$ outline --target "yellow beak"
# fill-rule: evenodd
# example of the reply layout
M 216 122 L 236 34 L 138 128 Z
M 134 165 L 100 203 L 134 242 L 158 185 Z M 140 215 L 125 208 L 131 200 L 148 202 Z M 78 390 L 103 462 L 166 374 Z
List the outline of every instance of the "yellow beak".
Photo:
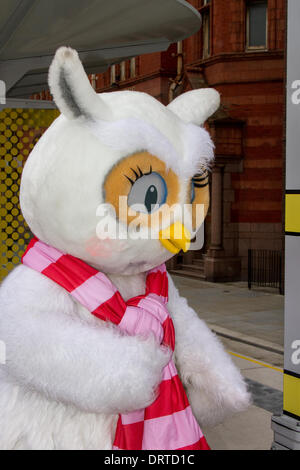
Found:
M 175 222 L 175 223 L 166 229 L 162 230 L 159 234 L 160 241 L 165 248 L 172 253 L 175 254 L 179 253 L 181 251 L 186 252 L 189 250 L 191 238 L 191 234 L 187 228 L 183 224 L 179 222 Z

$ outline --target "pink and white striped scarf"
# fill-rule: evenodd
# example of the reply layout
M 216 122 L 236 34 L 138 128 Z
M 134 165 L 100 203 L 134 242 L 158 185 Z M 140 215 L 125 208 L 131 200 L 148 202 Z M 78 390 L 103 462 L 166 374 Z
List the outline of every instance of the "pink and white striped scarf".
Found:
M 64 253 L 34 238 L 29 245 L 22 259 L 23 264 L 43 274 L 67 290 L 74 298 L 94 315 L 102 320 L 111 322 L 118 326 L 122 332 L 131 335 L 139 335 L 145 337 L 153 333 L 159 343 L 167 346 L 174 351 L 175 339 L 173 322 L 166 307 L 168 300 L 168 280 L 165 265 L 155 268 L 147 274 L 145 294 L 131 299 L 125 302 L 116 288 L 106 276 L 79 259 Z M 145 409 L 119 415 L 113 449 L 126 450 L 209 450 L 209 447 L 193 414 L 182 384 L 178 376 L 174 362 L 172 358 L 164 369 L 157 399 Z

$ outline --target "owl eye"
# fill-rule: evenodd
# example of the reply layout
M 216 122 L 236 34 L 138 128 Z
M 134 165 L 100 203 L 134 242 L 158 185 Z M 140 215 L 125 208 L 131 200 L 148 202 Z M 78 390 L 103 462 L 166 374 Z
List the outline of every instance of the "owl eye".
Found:
M 165 181 L 160 174 L 154 172 L 141 176 L 134 182 L 132 182 L 132 187 L 128 197 L 128 206 L 139 212 L 147 213 L 151 213 L 156 211 L 166 202 L 167 198 L 167 186 Z

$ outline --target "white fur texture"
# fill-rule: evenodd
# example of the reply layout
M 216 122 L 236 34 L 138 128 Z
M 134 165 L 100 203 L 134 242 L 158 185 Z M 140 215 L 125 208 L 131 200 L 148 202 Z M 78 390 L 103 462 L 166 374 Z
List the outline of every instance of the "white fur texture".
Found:
M 54 59 L 50 67 L 48 80 L 51 93 L 54 97 L 56 104 L 64 115 L 71 119 L 84 115 L 90 118 L 93 117 L 100 119 L 111 119 L 111 113 L 108 107 L 103 103 L 97 106 L 100 99 L 92 87 L 80 61 L 77 51 L 66 47 L 62 47 L 57 50 Z
M 158 155 L 177 173 L 180 186 L 178 204 L 184 205 L 190 190 L 190 180 L 199 165 L 209 163 L 213 156 L 212 144 L 206 131 L 190 123 L 199 120 L 199 107 L 203 106 L 203 117 L 216 108 L 216 93 L 191 94 L 182 102 L 183 120 L 179 118 L 176 102 L 168 109 L 149 95 L 128 91 L 96 95 L 89 83 L 76 52 L 63 47 L 57 53 L 49 73 L 51 90 L 63 114 L 41 138 L 28 159 L 23 172 L 20 197 L 23 214 L 33 233 L 43 241 L 83 260 L 109 275 L 125 299 L 145 293 L 145 272 L 169 259 L 171 255 L 158 240 L 107 239 L 102 241 L 95 235 L 98 222 L 97 209 L 105 200 L 103 185 L 106 176 L 115 164 L 130 153 L 146 149 Z M 24 266 L 19 266 L 7 277 L 0 288 L 0 339 L 6 343 L 7 363 L 0 370 L 0 449 L 111 449 L 118 413 L 144 408 L 154 400 L 164 365 L 168 362 L 170 352 L 158 346 L 154 340 L 121 335 L 116 328 L 95 318 L 63 289 L 42 275 Z M 179 295 L 170 280 L 169 308 L 174 320 L 177 339 L 175 354 L 180 374 L 187 388 L 193 410 L 202 424 L 215 424 L 228 414 L 242 409 L 247 405 L 249 397 L 241 377 L 216 338 Z
M 191 178 L 197 171 L 200 165 L 204 165 L 213 159 L 213 145 L 208 133 L 198 126 L 203 124 L 208 117 L 216 111 L 220 104 L 220 95 L 215 89 L 201 89 L 186 93 L 176 99 L 166 107 L 146 93 L 127 91 L 97 94 L 92 88 L 76 51 L 70 48 L 62 47 L 57 50 L 49 71 L 49 81 L 50 89 L 56 103 L 64 115 L 69 119 L 84 117 L 101 141 L 111 147 L 121 151 L 123 156 L 142 150 L 148 150 L 166 161 L 169 166 L 176 167 L 176 171 L 182 172 L 187 178 Z M 197 147 L 197 154 L 193 151 Z M 190 122 L 190 126 L 185 125 Z
M 220 94 L 214 89 L 208 88 L 206 89 L 198 89 L 187 92 L 179 96 L 168 105 L 168 109 L 175 113 L 184 121 L 188 123 L 191 122 L 198 125 L 203 125 L 204 122 L 217 111 L 220 105 Z
M 81 306 L 63 289 L 48 279 L 24 266 L 20 266 L 13 271 L 4 282 L 0 291 L 1 314 L 0 319 L 0 336 L 7 346 L 7 365 L 0 367 L 0 449 L 109 449 L 112 445 L 118 413 L 146 406 L 153 401 L 162 370 L 169 358 L 169 352 L 159 348 L 153 341 L 120 335 L 116 329 L 95 318 Z M 249 404 L 249 396 L 240 374 L 234 366 L 217 339 L 178 293 L 170 277 L 170 299 L 168 307 L 174 320 L 176 336 L 175 357 L 179 372 L 186 387 L 194 413 L 202 425 L 214 425 L 232 413 L 243 409 Z M 125 299 L 144 292 L 145 276 L 141 274 L 135 277 L 117 276 L 111 277 Z
M 72 447 L 77 445 L 98 448 L 111 448 L 117 413 L 130 411 L 142 408 L 153 402 L 163 369 L 170 357 L 169 351 L 159 347 L 154 339 L 143 340 L 139 338 L 119 335 L 118 329 L 95 318 L 63 289 L 42 275 L 24 266 L 20 266 L 13 271 L 2 284 L 0 292 L 0 338 L 5 342 L 7 351 L 7 363 L 1 367 L 0 390 L 0 448 L 13 448 L 23 437 L 30 448 L 51 448 L 52 436 L 60 446 L 65 441 Z M 80 430 L 80 422 L 88 429 L 88 434 L 80 443 L 84 428 Z M 95 427 L 94 441 L 88 443 L 87 439 Z
M 181 123 L 180 132 L 182 139 L 177 150 L 160 130 L 156 127 L 136 118 L 119 119 L 111 123 L 101 121 L 93 122 L 95 121 L 87 122 L 88 129 L 98 138 L 101 143 L 118 152 L 120 156 L 125 156 L 147 150 L 151 154 L 156 156 L 166 163 L 167 167 L 170 168 L 184 180 L 189 181 L 197 172 L 201 166 L 208 167 L 214 158 L 214 146 L 208 132 L 202 128 L 192 124 Z

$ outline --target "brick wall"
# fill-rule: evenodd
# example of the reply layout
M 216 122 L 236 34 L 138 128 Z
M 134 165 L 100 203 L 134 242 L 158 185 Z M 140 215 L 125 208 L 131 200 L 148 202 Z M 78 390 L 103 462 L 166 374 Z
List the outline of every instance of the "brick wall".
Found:
M 223 203 L 223 226 L 224 248 L 228 256 L 240 255 L 242 262 L 241 278 L 245 280 L 247 276 L 247 253 L 249 248 L 283 250 L 283 238 L 284 144 L 284 100 L 285 88 L 284 84 L 285 74 L 284 50 L 285 44 L 285 14 L 286 2 L 282 0 L 268 0 L 268 51 L 245 52 L 245 36 L 246 32 L 245 19 L 246 12 L 244 0 L 225 1 L 215 0 L 212 5 L 212 38 L 211 57 L 204 61 L 199 61 L 208 85 L 218 89 L 222 97 L 222 103 L 231 117 L 244 121 L 243 158 L 240 164 L 225 164 Z M 230 145 L 231 138 L 229 134 L 226 145 Z M 193 67 L 198 63 L 193 60 Z M 223 137 L 224 146 L 227 139 Z

